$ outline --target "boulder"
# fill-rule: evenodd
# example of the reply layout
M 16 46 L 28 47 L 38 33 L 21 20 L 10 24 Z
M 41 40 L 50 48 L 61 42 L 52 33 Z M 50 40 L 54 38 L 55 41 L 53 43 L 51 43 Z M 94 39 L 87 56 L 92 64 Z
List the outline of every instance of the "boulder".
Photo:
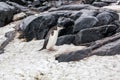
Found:
M 84 17 L 89 16 L 95 16 L 100 12 L 97 10 L 93 10 L 83 9 L 79 11 L 83 14 L 80 16 L 86 16 Z
M 120 54 L 120 33 L 118 33 L 114 35 L 103 39 L 101 40 L 97 40 L 99 41 L 94 42 L 94 44 L 85 49 L 75 51 L 66 53 L 63 53 L 55 57 L 57 58 L 54 58 L 60 62 L 65 62 L 76 61 L 81 60 L 87 57 L 89 57 L 93 55 L 104 56 L 108 56 L 113 55 Z
M 57 18 L 54 16 L 50 14 L 46 13 L 47 14 L 44 14 L 36 16 L 34 15 L 35 16 L 30 16 L 26 18 L 21 22 L 19 26 L 18 31 L 21 32 L 20 38 L 21 37 L 22 38 L 26 38 L 28 42 L 29 41 L 33 39 L 33 38 L 38 39 L 44 39 L 49 29 L 57 24 Z
M 98 22 L 96 26 L 106 25 L 114 21 L 114 20 L 118 20 L 119 19 L 119 15 L 118 14 L 114 12 L 109 12 L 105 11 L 101 13 L 100 13 L 96 16 L 99 21 Z
M 65 28 L 61 30 L 59 34 L 59 36 L 70 34 L 74 33 L 73 32 L 73 28 L 74 22 L 72 19 L 69 18 L 61 17 L 58 19 L 58 26 L 61 26 Z
M 92 16 L 86 16 L 78 18 L 75 22 L 75 25 L 73 29 L 73 32 L 76 33 L 83 29 L 90 28 L 91 28 L 95 25 L 97 25 L 95 24 L 99 21 L 98 20 L 96 17 Z
M 75 45 L 78 45 L 91 42 L 101 39 L 105 37 L 111 36 L 111 35 L 115 34 L 118 27 L 115 25 L 105 25 L 103 26 L 97 27 L 84 29 L 82 30 L 78 33 L 77 34 L 75 37 Z
M 92 5 L 98 7 L 108 6 L 109 4 L 105 2 L 93 2 Z
M 119 0 L 100 0 L 103 2 L 111 3 L 115 3 Z
M 76 12 L 70 15 L 70 17 L 71 19 L 76 20 L 84 13 L 81 12 Z
M 9 5 L 3 2 L 0 2 L 0 27 L 2 27 L 12 21 L 13 16 L 16 12 L 16 9 L 12 6 Z
M 55 9 L 49 11 L 53 11 L 64 10 L 76 10 L 89 9 L 89 10 L 92 9 L 99 9 L 96 7 L 92 6 L 88 4 L 81 4 L 77 5 L 79 4 L 76 4 L 72 5 L 64 5 Z
M 66 35 L 58 37 L 56 45 L 59 45 L 57 46 L 65 44 L 69 44 L 73 43 L 74 39 L 75 39 L 75 35 Z

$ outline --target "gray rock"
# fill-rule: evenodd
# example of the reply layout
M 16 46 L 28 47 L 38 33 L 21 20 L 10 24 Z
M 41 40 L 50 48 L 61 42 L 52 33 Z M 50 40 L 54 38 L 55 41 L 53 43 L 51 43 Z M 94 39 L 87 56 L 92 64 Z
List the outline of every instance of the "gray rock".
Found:
M 96 26 L 106 25 L 114 21 L 114 20 L 118 20 L 119 19 L 119 15 L 117 13 L 113 12 L 109 12 L 105 11 L 106 12 L 103 12 L 97 15 L 96 17 L 97 17 L 99 21 Z
M 56 45 L 59 45 L 57 46 L 65 44 L 69 44 L 73 43 L 73 42 L 75 38 L 75 36 L 73 35 L 63 35 L 65 36 L 60 36 L 57 41 Z
M 96 41 L 94 44 L 85 49 L 71 52 L 67 53 L 65 53 L 58 55 L 55 59 L 59 61 L 59 62 L 63 62 L 76 61 L 83 59 L 87 57 L 89 57 L 93 55 L 106 56 L 114 55 L 119 54 L 120 54 L 120 34 L 119 36 L 120 33 L 118 33 L 114 35 L 103 39 L 101 40 Z
M 110 4 L 103 2 L 95 2 L 91 5 L 98 7 L 108 6 Z
M 75 25 L 73 31 L 75 33 L 76 33 L 83 29 L 90 28 L 91 28 L 95 25 L 97 25 L 95 24 L 99 21 L 98 20 L 96 17 L 90 16 L 83 16 L 85 17 L 81 17 L 76 20 Z
M 59 34 L 59 36 L 70 34 L 74 33 L 73 32 L 73 28 L 74 22 L 72 19 L 69 18 L 61 17 L 58 19 L 58 26 L 61 26 L 65 28 L 61 30 Z
M 115 34 L 118 27 L 114 25 L 105 25 L 103 26 L 97 27 L 84 29 L 82 30 L 78 33 L 77 34 L 75 37 L 75 45 L 78 45 L 91 42 L 101 39 L 105 37 L 111 36 L 111 35 Z
M 0 2 L 0 27 L 2 27 L 7 24 L 11 21 L 12 21 L 13 16 L 16 12 L 16 9 L 14 7 L 7 4 L 3 2 Z
M 24 19 L 20 24 L 18 31 L 20 31 L 22 33 L 21 36 L 22 38 L 26 38 L 28 42 L 29 41 L 33 39 L 33 38 L 40 39 L 44 39 L 49 29 L 57 24 L 57 18 L 54 16 L 50 14 L 43 14 L 39 16 L 30 16 Z
M 111 3 L 115 3 L 119 0 L 100 0 L 103 2 Z
M 88 4 L 78 4 L 80 5 L 77 4 L 75 5 L 65 5 L 57 8 L 53 10 L 50 11 L 52 11 L 65 10 L 76 10 L 89 9 L 99 9 L 96 7 L 92 6 Z

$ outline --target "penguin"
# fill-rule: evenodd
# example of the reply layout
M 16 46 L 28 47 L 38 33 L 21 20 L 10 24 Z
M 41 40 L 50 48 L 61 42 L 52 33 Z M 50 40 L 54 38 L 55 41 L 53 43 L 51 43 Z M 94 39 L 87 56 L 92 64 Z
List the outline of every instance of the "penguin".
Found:
M 53 51 L 54 49 L 55 44 L 56 44 L 59 32 L 59 31 L 63 29 L 64 28 L 60 26 L 56 26 L 52 28 L 51 28 L 48 33 L 45 39 L 43 46 L 39 51 L 40 51 L 44 49 L 46 49 L 50 51 Z

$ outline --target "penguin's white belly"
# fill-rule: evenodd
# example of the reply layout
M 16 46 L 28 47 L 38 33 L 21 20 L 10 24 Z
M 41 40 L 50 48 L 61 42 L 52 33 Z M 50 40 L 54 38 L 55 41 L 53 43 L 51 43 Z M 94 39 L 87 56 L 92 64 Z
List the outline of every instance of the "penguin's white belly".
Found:
M 57 42 L 58 32 L 59 31 L 54 31 L 54 34 L 52 36 L 50 33 L 50 35 L 47 46 L 46 45 L 46 49 L 52 49 L 56 43 Z

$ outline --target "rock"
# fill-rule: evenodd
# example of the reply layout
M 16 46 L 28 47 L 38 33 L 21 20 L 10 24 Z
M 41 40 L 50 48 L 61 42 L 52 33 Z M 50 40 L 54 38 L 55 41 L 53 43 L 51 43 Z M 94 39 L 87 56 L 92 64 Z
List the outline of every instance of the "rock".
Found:
M 60 17 L 58 20 L 58 25 L 61 26 L 62 26 L 66 28 L 70 26 L 74 25 L 74 21 L 72 19 L 63 17 Z
M 118 20 L 119 19 L 119 15 L 117 13 L 113 12 L 105 12 L 107 11 L 103 12 L 97 15 L 96 17 L 97 17 L 99 21 L 98 20 L 97 26 L 106 25 L 114 21 L 114 20 Z
M 89 57 L 93 55 L 106 56 L 114 55 L 119 54 L 120 54 L 120 34 L 119 36 L 120 33 L 118 33 L 114 35 L 103 39 L 101 40 L 96 41 L 94 44 L 85 49 L 75 51 L 66 53 L 63 53 L 57 56 L 58 57 L 54 58 L 60 62 L 63 62 L 76 61 L 83 59 L 87 57 Z
M 99 21 L 98 20 L 96 17 L 90 16 L 83 16 L 85 17 L 81 17 L 76 20 L 75 25 L 73 29 L 73 32 L 76 33 L 83 29 L 90 28 L 91 28 L 95 25 L 97 25 L 95 24 Z
M 3 2 L 0 2 L 0 16 L 1 14 L 0 19 L 0 27 L 2 27 L 12 21 L 13 16 L 16 12 L 16 9 L 14 7 L 7 4 Z
M 103 2 L 111 3 L 115 3 L 119 0 L 100 0 Z
M 36 9 L 40 12 L 42 12 L 46 11 L 52 7 L 50 6 L 41 6 L 43 7 L 39 7 Z
M 82 30 L 78 33 L 77 34 L 75 37 L 75 45 L 78 45 L 91 42 L 101 39 L 105 37 L 111 36 L 111 35 L 115 34 L 118 27 L 114 25 L 105 25 L 103 26 L 97 27 L 84 29 Z
M 73 11 L 52 11 L 54 12 L 50 12 L 50 13 L 58 18 L 61 17 L 67 17 L 67 18 L 71 16 L 73 13 Z
M 26 0 L 9 0 L 9 1 L 17 3 L 21 5 L 26 5 Z
M 59 45 L 57 46 L 65 44 L 69 44 L 73 43 L 73 42 L 75 38 L 75 36 L 73 35 L 66 35 L 58 37 L 58 39 L 56 45 Z
M 71 19 L 76 20 L 84 13 L 81 12 L 76 12 L 70 15 L 70 17 Z
M 65 28 L 61 30 L 59 34 L 59 36 L 70 34 L 74 33 L 73 32 L 73 28 L 74 22 L 72 19 L 69 18 L 61 17 L 58 19 L 58 26 L 61 26 Z
M 108 6 L 110 4 L 103 2 L 93 2 L 93 4 L 91 5 L 98 7 Z
M 111 5 L 102 7 L 104 9 L 109 9 L 117 12 L 120 13 L 120 6 L 118 5 Z
M 81 0 L 81 2 L 83 2 L 85 4 L 91 4 L 96 0 Z
M 0 44 L 0 54 L 3 53 L 4 53 L 4 48 L 15 38 L 16 34 L 16 32 L 15 31 L 11 31 L 6 33 L 5 32 L 5 37 L 8 38 L 1 43 L 3 44 Z
M 89 10 L 92 9 L 97 9 L 99 8 L 86 4 L 78 4 L 80 5 L 77 4 L 75 5 L 65 5 L 57 8 L 53 10 L 50 11 L 52 11 L 65 10 L 76 10 L 89 9 Z
M 22 33 L 21 36 L 22 38 L 26 38 L 28 42 L 29 41 L 33 39 L 33 38 L 38 39 L 44 39 L 49 29 L 57 24 L 57 18 L 54 16 L 50 14 L 46 13 L 47 14 L 43 14 L 36 16 L 30 16 L 24 19 L 21 23 L 18 30 L 19 31 Z
M 81 16 L 86 16 L 84 17 L 89 16 L 95 16 L 100 12 L 97 10 L 91 10 L 83 9 L 79 11 L 83 13 L 82 14 Z
M 19 13 L 14 15 L 12 20 L 15 21 L 25 18 L 27 15 L 23 12 Z

